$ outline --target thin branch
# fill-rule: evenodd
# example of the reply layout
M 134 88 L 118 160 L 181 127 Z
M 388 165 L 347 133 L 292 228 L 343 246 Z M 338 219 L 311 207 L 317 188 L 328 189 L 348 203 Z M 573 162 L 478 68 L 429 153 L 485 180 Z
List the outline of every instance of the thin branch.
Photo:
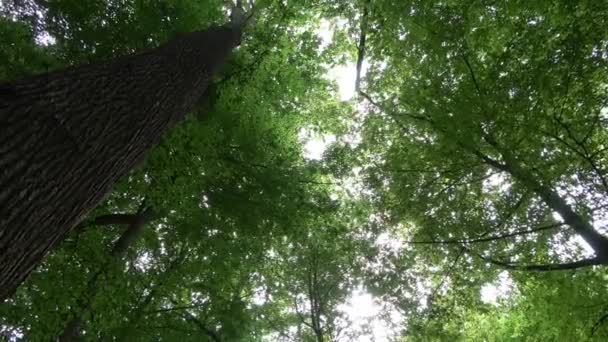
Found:
M 314 327 L 310 324 L 312 323 L 307 322 L 305 318 L 301 312 L 299 311 L 297 302 L 297 298 L 298 297 L 294 296 L 294 308 L 296 312 L 296 313 L 300 319 L 301 323 L 302 323 L 312 329 L 314 329 Z
M 356 66 L 355 92 L 359 92 L 360 90 L 361 72 L 365 54 L 365 47 L 367 31 L 368 23 L 368 18 L 369 6 L 370 0 L 367 0 L 363 5 L 363 13 L 361 18 L 360 29 L 360 38 L 358 46 L 358 54 Z
M 465 249 L 463 246 L 459 251 L 447 270 L 442 276 L 440 283 L 436 286 L 428 297 L 429 306 L 431 309 L 428 319 L 426 322 L 427 326 L 430 323 L 431 319 L 434 314 L 432 308 L 433 310 L 433 303 L 438 292 L 441 288 L 445 282 L 448 277 L 450 277 L 455 270 L 458 263 L 460 259 L 465 253 Z
M 552 264 L 539 264 L 525 265 L 502 261 L 493 259 L 472 251 L 465 247 L 468 252 L 475 255 L 481 259 L 497 266 L 507 269 L 521 271 L 526 271 L 543 272 L 552 271 L 569 270 L 592 266 L 604 264 L 599 258 L 590 258 L 568 263 Z
M 183 318 L 187 321 L 191 322 L 197 326 L 201 332 L 202 332 L 216 342 L 221 342 L 221 340 L 215 331 L 214 331 L 210 329 L 201 321 L 193 315 L 187 311 L 182 314 Z
M 586 143 L 596 129 L 600 121 L 600 116 L 597 112 L 594 116 L 593 120 L 588 130 L 583 137 L 581 141 L 582 144 Z
M 608 320 L 608 313 L 605 313 L 593 326 L 591 332 L 591 336 L 592 336 L 596 333 L 598 328 L 607 320 Z
M 342 185 L 342 183 L 338 182 L 326 182 L 310 180 L 299 180 L 296 182 L 304 184 L 327 185 Z
M 168 308 L 149 311 L 145 313 L 147 315 L 157 313 L 162 313 L 175 311 L 179 311 L 191 309 L 200 308 L 200 307 L 208 305 L 208 303 L 204 303 L 200 304 L 187 306 L 176 306 Z
M 454 173 L 459 172 L 462 170 L 452 169 L 454 170 L 447 169 L 443 170 L 435 169 L 393 169 L 389 171 L 400 173 L 430 173 L 434 174 L 439 173 Z
M 389 116 L 398 123 L 400 122 L 396 117 L 397 114 L 400 114 L 417 120 L 432 123 L 434 122 L 428 117 L 411 113 L 395 113 L 389 111 L 380 104 L 371 98 L 371 96 L 359 89 L 359 95 L 363 97 L 375 107 L 381 111 Z
M 445 282 L 446 278 L 447 278 L 451 275 L 463 254 L 464 254 L 465 250 L 461 249 L 454 259 L 446 273 L 442 278 L 442 279 L 438 285 L 434 290 L 431 296 L 434 297 L 436 294 L 441 288 Z
M 444 193 L 449 190 L 460 186 L 464 186 L 478 183 L 488 179 L 495 175 L 494 173 L 490 173 L 483 176 L 477 177 L 467 180 L 464 179 L 469 175 L 465 174 L 460 177 L 452 179 L 448 182 L 443 182 L 446 186 L 441 189 L 437 194 L 438 196 Z
M 529 234 L 537 232 L 556 228 L 565 225 L 565 223 L 556 223 L 542 226 L 536 228 L 525 230 L 521 230 L 506 234 L 499 235 L 495 235 L 487 237 L 470 239 L 461 239 L 439 240 L 406 241 L 405 243 L 412 244 L 468 244 L 475 243 L 488 242 L 512 237 Z
M 401 128 L 405 130 L 405 128 L 392 111 L 388 111 L 380 104 L 372 99 L 370 95 L 360 89 L 361 71 L 365 55 L 365 48 L 367 24 L 369 0 L 367 0 L 364 6 L 363 15 L 361 21 L 361 30 L 360 39 L 358 47 L 358 51 L 356 72 L 355 91 L 361 96 L 382 112 L 390 116 Z M 432 123 L 431 119 L 427 117 L 410 113 L 399 113 L 410 117 L 419 120 Z
M 247 72 L 253 73 L 256 69 L 263 61 L 266 56 L 271 52 L 271 48 L 267 48 L 258 54 L 253 61 L 245 65 L 230 73 L 226 74 L 220 79 L 212 83 L 215 87 L 221 84 L 226 82 L 234 77 Z
M 189 312 L 185 310 L 180 316 L 187 321 L 192 323 L 197 326 L 199 330 L 216 342 L 221 342 L 221 340 L 217 333 L 206 326 L 204 322 Z M 178 303 L 175 299 L 170 299 L 170 302 L 177 307 Z
M 460 146 L 470 151 L 485 163 L 501 171 L 503 171 L 508 173 L 512 172 L 508 165 L 500 162 L 486 155 L 480 151 L 478 150 L 472 149 L 468 147 L 463 144 L 459 143 Z
M 569 126 L 560 119 L 556 118 L 557 122 L 565 129 L 567 133 L 569 138 L 582 150 L 582 153 L 578 153 L 591 167 L 599 178 L 605 190 L 608 191 L 608 182 L 605 177 L 603 172 L 590 155 L 589 151 L 583 142 L 579 141 L 571 130 Z
M 605 148 L 600 148 L 600 149 L 594 152 L 590 155 L 591 158 L 595 158 L 598 155 L 600 155 L 606 152 L 607 150 L 608 152 L 608 147 L 603 147 Z
M 479 95 L 483 95 L 480 87 L 474 72 L 470 63 L 469 62 L 468 57 L 467 59 L 466 54 L 463 54 L 462 57 L 469 72 L 472 79 L 472 81 Z
M 603 204 L 603 205 L 596 206 L 590 209 L 590 212 L 593 213 L 597 212 L 598 211 L 603 210 L 607 208 L 608 208 L 608 202 L 607 204 Z
M 581 150 L 570 144 L 569 142 L 562 138 L 556 133 L 555 134 L 542 130 L 538 130 L 543 134 L 549 137 L 554 139 L 559 142 L 570 150 L 577 155 L 581 157 L 584 161 L 588 163 L 600 180 L 606 192 L 608 189 L 608 181 L 604 175 L 604 173 L 597 164 L 595 160 L 595 154 L 591 154 L 588 150 L 584 143 L 575 138 L 568 126 L 560 119 L 556 118 L 554 119 L 565 129 L 568 134 L 568 136 Z

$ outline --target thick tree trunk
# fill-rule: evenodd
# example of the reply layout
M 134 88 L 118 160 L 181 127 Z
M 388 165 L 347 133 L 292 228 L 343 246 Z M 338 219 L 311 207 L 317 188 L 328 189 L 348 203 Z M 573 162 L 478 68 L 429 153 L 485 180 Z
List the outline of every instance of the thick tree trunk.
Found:
M 216 27 L 183 35 L 156 49 L 103 63 L 73 67 L 62 71 L 38 76 L 10 84 L 0 85 L 0 301 L 8 297 L 40 262 L 49 249 L 56 245 L 83 216 L 100 202 L 118 179 L 128 173 L 171 124 L 183 118 L 193 107 L 205 90 L 212 74 L 222 63 L 230 52 L 240 41 L 240 30 L 226 27 Z

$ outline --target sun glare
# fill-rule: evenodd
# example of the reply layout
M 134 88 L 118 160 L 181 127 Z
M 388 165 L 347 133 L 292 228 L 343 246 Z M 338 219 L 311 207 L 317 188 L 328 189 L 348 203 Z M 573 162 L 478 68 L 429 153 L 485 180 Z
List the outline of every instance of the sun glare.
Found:
M 514 289 L 514 284 L 512 279 L 506 271 L 502 271 L 498 276 L 496 280 L 492 283 L 488 283 L 482 286 L 480 292 L 480 296 L 481 300 L 485 303 L 494 305 L 498 305 L 501 299 L 507 298 Z
M 357 288 L 348 299 L 346 304 L 342 305 L 340 309 L 347 315 L 349 321 L 349 330 L 356 335 L 356 341 L 361 342 L 381 342 L 390 341 L 395 332 L 394 326 L 399 326 L 403 318 L 396 309 L 387 311 L 380 305 L 376 301 L 372 295 L 361 288 Z

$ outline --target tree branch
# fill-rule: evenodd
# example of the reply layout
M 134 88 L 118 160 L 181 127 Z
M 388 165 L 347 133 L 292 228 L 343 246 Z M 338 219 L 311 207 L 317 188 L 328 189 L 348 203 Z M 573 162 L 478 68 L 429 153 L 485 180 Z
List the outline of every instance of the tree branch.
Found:
M 580 156 L 589 164 L 596 174 L 602 183 L 604 190 L 608 192 L 608 182 L 605 177 L 603 172 L 592 157 L 589 151 L 583 142 L 576 138 L 569 125 L 564 122 L 560 117 L 554 116 L 554 120 L 565 130 L 568 136 L 582 151 L 581 153 L 577 148 L 571 147 L 564 141 L 563 142 L 573 151 Z
M 361 18 L 360 29 L 360 38 L 358 46 L 358 54 L 356 66 L 355 92 L 359 92 L 360 90 L 361 72 L 364 59 L 366 38 L 367 33 L 368 19 L 369 6 L 370 0 L 367 0 L 363 5 L 363 13 Z
M 517 231 L 511 233 L 486 237 L 482 238 L 466 239 L 435 240 L 410 241 L 406 241 L 405 243 L 412 244 L 468 244 L 475 243 L 488 242 L 497 240 L 516 236 L 529 234 L 537 232 L 556 228 L 565 225 L 565 223 L 554 223 L 527 230 L 523 230 Z
M 497 266 L 507 269 L 521 271 L 526 271 L 543 272 L 552 271 L 569 270 L 603 264 L 601 260 L 597 258 L 590 258 L 568 263 L 552 264 L 539 264 L 525 265 L 502 261 L 482 256 L 480 253 L 472 252 L 469 248 L 464 247 L 469 253 L 477 256 L 481 259 Z
M 57 339 L 62 342 L 74 341 L 79 338 L 82 324 L 82 315 L 89 310 L 93 299 L 97 294 L 100 277 L 108 271 L 108 266 L 113 262 L 120 261 L 128 248 L 139 236 L 144 226 L 154 217 L 154 213 L 151 208 L 144 208 L 145 200 L 140 206 L 137 213 L 133 215 L 136 217 L 131 221 L 129 226 L 114 244 L 110 253 L 111 257 L 109 261 L 104 264 L 89 280 L 85 291 L 76 303 L 77 311 L 74 317 L 67 322 L 61 334 Z
M 298 306 L 297 299 L 295 295 L 294 298 L 294 308 L 298 317 L 300 318 L 301 323 L 302 323 L 310 328 L 314 330 L 314 328 L 311 323 L 307 322 L 305 318 L 301 312 L 299 311 Z
M 374 106 L 382 112 L 389 116 L 398 123 L 401 124 L 397 117 L 396 119 L 396 114 L 388 110 L 383 106 L 371 98 L 372 97 L 360 89 L 358 94 L 364 98 Z M 433 124 L 433 121 L 429 118 L 425 116 L 409 113 L 398 113 L 417 120 L 422 121 Z M 401 128 L 405 129 L 404 127 Z
M 466 58 L 466 54 L 463 54 L 462 57 L 470 74 L 472 81 L 479 95 L 482 95 L 482 92 L 474 72 L 470 63 L 467 57 Z
M 136 218 L 137 214 L 110 214 L 106 215 L 102 215 L 94 218 L 89 224 L 94 226 L 115 225 L 125 225 L 129 224 Z
M 429 295 L 427 300 L 429 309 L 429 315 L 425 321 L 425 325 L 429 324 L 435 315 L 434 311 L 435 307 L 433 305 L 437 294 L 445 282 L 448 277 L 450 277 L 455 270 L 458 263 L 460 259 L 464 254 L 466 250 L 464 247 L 462 247 L 452 262 L 447 270 L 442 276 L 441 280 L 437 286 L 433 290 Z
M 554 139 L 566 147 L 570 150 L 575 154 L 581 157 L 584 161 L 588 163 L 600 180 L 604 189 L 604 191 L 608 192 L 608 182 L 605 178 L 604 173 L 594 159 L 596 154 L 591 154 L 586 147 L 583 142 L 578 141 L 570 132 L 569 128 L 565 128 L 568 132 L 569 137 L 573 140 L 576 145 L 580 147 L 582 151 L 577 148 L 564 139 L 560 137 L 557 133 L 551 133 L 544 130 L 540 130 L 538 131 L 550 138 Z M 555 120 L 561 123 L 561 120 L 557 119 Z M 560 124 L 564 127 L 565 124 Z
M 131 223 L 129 227 L 120 237 L 115 243 L 110 254 L 115 258 L 120 258 L 126 251 L 131 244 L 138 238 L 143 227 L 153 219 L 155 215 L 154 211 L 149 207 L 142 210 L 137 214 L 135 219 Z
M 505 171 L 531 191 L 541 198 L 546 205 L 561 215 L 565 223 L 572 227 L 576 233 L 588 243 L 593 249 L 599 261 L 603 264 L 608 264 L 608 238 L 596 230 L 586 218 L 575 211 L 551 186 L 541 182 L 533 172 L 526 168 L 525 164 L 514 156 L 508 148 L 504 148 L 490 136 L 484 133 L 483 139 L 498 152 L 502 155 L 503 162 L 501 163 L 489 158 L 477 151 L 478 155 L 488 161 L 488 164 L 500 170 Z
M 503 171 L 509 173 L 510 171 L 509 167 L 505 164 L 498 161 L 489 157 L 481 152 L 473 149 L 473 153 L 483 161 L 487 164 L 501 171 Z
M 591 332 L 591 336 L 592 336 L 596 333 L 598 328 L 607 320 L 608 320 L 608 313 L 606 313 L 593 325 Z
M 200 308 L 200 307 L 208 305 L 208 303 L 204 303 L 200 304 L 187 306 L 176 306 L 168 308 L 162 309 L 152 310 L 144 313 L 147 315 L 157 313 L 162 313 L 175 311 L 179 311 L 191 309 Z
M 197 326 L 201 331 L 202 332 L 216 342 L 221 342 L 221 340 L 215 331 L 214 331 L 210 329 L 201 321 L 189 312 L 185 311 L 182 315 L 183 318 L 187 321 L 191 322 Z

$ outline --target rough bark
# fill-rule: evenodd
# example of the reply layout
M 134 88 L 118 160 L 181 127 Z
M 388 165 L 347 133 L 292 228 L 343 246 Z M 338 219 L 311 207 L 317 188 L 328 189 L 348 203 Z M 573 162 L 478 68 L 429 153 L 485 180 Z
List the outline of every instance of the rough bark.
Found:
M 102 63 L 72 67 L 62 71 L 36 76 L 10 84 L 0 85 L 0 301 L 8 297 L 38 264 L 49 250 L 65 237 L 67 232 L 101 201 L 118 179 L 128 173 L 142 158 L 145 152 L 158 141 L 166 130 L 193 108 L 205 90 L 212 74 L 222 63 L 230 52 L 240 42 L 240 29 L 225 27 L 214 27 L 206 30 L 182 35 L 155 49 Z

